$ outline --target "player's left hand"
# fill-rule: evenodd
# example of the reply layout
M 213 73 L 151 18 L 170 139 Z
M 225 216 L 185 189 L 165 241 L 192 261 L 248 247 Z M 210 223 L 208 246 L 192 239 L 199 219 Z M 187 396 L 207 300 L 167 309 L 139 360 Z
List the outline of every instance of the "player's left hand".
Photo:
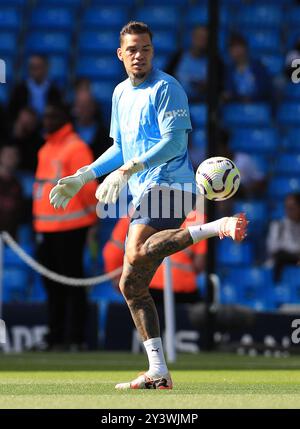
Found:
M 131 160 L 122 166 L 117 170 L 109 174 L 105 179 L 98 187 L 95 194 L 97 199 L 101 202 L 107 204 L 116 203 L 121 191 L 126 184 L 132 175 L 137 172 L 142 170 L 145 166 L 140 162 L 135 160 Z

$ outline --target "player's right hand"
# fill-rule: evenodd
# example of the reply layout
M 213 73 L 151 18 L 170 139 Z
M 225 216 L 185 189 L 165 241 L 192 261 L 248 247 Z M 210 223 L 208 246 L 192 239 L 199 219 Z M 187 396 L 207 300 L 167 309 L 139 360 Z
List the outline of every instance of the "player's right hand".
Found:
M 82 187 L 89 181 L 94 179 L 95 177 L 94 173 L 89 168 L 89 166 L 80 168 L 74 175 L 64 177 L 59 180 L 56 186 L 50 191 L 49 198 L 51 205 L 56 209 L 61 207 L 64 209 L 66 208 L 71 198 L 79 192 Z

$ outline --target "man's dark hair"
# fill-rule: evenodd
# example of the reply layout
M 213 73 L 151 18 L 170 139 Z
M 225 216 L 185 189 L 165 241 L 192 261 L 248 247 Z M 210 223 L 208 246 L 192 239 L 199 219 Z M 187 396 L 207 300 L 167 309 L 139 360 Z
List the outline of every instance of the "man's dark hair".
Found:
M 235 45 L 243 45 L 241 46 L 247 47 L 248 45 L 246 40 L 242 35 L 238 34 L 232 34 L 230 37 L 229 42 L 228 44 L 229 48 Z
M 125 25 L 120 32 L 120 45 L 122 44 L 123 38 L 126 34 L 149 34 L 151 42 L 153 36 L 151 31 L 147 24 L 146 24 L 142 22 L 135 21 L 131 21 Z

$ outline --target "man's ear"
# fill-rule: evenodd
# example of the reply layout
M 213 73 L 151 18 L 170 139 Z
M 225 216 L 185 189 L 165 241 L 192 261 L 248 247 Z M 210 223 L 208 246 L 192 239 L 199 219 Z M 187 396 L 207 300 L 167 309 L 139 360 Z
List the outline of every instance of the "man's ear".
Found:
M 118 48 L 117 51 L 117 55 L 119 60 L 122 61 L 123 61 L 122 53 L 122 49 L 120 48 Z

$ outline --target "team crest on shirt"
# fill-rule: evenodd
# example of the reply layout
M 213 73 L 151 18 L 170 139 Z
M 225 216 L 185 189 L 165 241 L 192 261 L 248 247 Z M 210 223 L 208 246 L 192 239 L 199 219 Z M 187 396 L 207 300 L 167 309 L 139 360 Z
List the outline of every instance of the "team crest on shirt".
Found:
M 176 109 L 178 110 L 174 110 L 165 112 L 164 116 L 164 120 L 166 118 L 172 118 L 176 119 L 178 117 L 186 117 L 188 116 L 187 111 L 186 109 Z

